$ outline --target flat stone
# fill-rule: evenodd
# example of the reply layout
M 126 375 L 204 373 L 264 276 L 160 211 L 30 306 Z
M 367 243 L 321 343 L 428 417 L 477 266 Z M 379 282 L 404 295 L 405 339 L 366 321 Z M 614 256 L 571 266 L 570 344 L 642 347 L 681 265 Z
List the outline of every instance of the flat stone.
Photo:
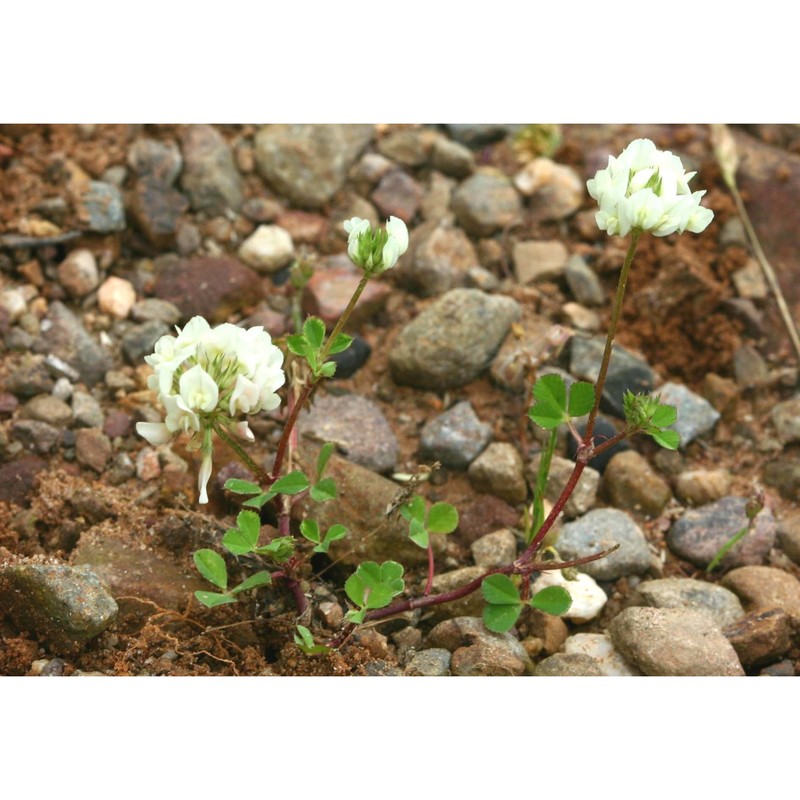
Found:
M 474 236 L 489 236 L 501 229 L 509 227 L 519 220 L 522 208 L 521 199 L 510 180 L 499 171 L 483 169 L 462 182 L 453 195 L 452 208 L 461 227 Z
M 562 318 L 567 325 L 580 331 L 584 331 L 590 333 L 594 333 L 601 329 L 601 320 L 599 315 L 595 312 L 577 303 L 569 302 L 563 305 L 561 309 Z
M 333 328 L 346 308 L 361 279 L 360 274 L 355 272 L 351 267 L 330 267 L 315 272 L 311 279 L 306 285 L 303 295 L 303 310 L 308 314 L 321 318 L 329 329 Z M 391 291 L 387 282 L 369 281 L 359 298 L 348 321 L 348 331 L 357 330 L 384 307 Z
M 119 188 L 109 183 L 97 181 L 89 181 L 86 188 L 79 197 L 77 203 L 77 210 L 80 221 L 90 231 L 97 233 L 112 233 L 125 230 L 126 225 L 123 198 Z
M 277 225 L 260 225 L 253 234 L 246 239 L 238 250 L 238 255 L 240 259 L 260 272 L 265 273 L 275 273 L 291 262 L 294 256 L 294 246 L 291 235 L 284 229 Z
M 404 674 L 408 676 L 438 677 L 448 675 L 451 659 L 451 653 L 447 650 L 443 648 L 429 648 L 416 653 L 405 668 Z
M 686 578 L 665 578 L 641 582 L 637 587 L 631 599 L 631 604 L 659 608 L 683 608 L 706 613 L 718 627 L 723 628 L 736 622 L 744 616 L 744 610 L 736 595 L 724 587 L 704 581 Z
M 483 536 L 471 544 L 472 555 L 476 565 L 485 569 L 504 566 L 513 562 L 517 554 L 517 541 L 513 533 L 507 529 L 502 529 Z
M 766 362 L 756 348 L 748 344 L 743 344 L 734 351 L 734 373 L 737 383 L 741 386 L 750 388 L 763 385 L 769 380 L 769 369 Z
M 137 322 L 148 322 L 155 321 L 164 323 L 165 325 L 172 326 L 176 325 L 181 319 L 181 313 L 176 305 L 167 301 L 154 297 L 143 299 L 135 303 L 131 310 L 130 315 L 131 319 Z
M 420 434 L 420 454 L 423 459 L 439 460 L 447 469 L 466 470 L 475 458 L 486 448 L 492 437 L 492 430 L 489 424 L 481 422 L 477 417 L 469 401 L 462 401 L 428 422 L 423 428 Z
M 771 416 L 777 434 L 782 443 L 786 444 L 800 440 L 800 394 L 794 397 L 776 404 L 772 407 Z
M 369 197 L 384 217 L 396 216 L 408 224 L 415 217 L 423 197 L 423 191 L 419 184 L 409 175 L 401 170 L 393 170 L 380 179 L 378 185 Z
M 45 422 L 34 420 L 17 419 L 12 421 L 10 431 L 12 438 L 19 442 L 29 451 L 44 455 L 52 451 L 62 439 L 62 432 L 57 428 Z
M 720 414 L 707 400 L 693 392 L 683 385 L 674 383 L 665 383 L 657 390 L 661 397 L 661 402 L 674 406 L 678 413 L 678 418 L 672 429 L 679 433 L 681 438 L 680 445 L 683 448 L 696 438 L 712 430 L 720 418 Z
M 769 289 L 762 270 L 756 258 L 750 258 L 743 267 L 733 272 L 730 276 L 739 296 L 745 298 L 762 300 L 767 298 L 769 294 Z M 737 216 L 728 221 L 741 222 Z
M 517 279 L 520 284 L 526 284 L 540 281 L 557 279 L 564 275 L 567 263 L 569 259 L 569 253 L 562 241 L 522 241 L 515 244 L 513 250 L 513 258 Z
M 279 192 L 301 207 L 314 209 L 322 207 L 342 187 L 349 169 L 373 138 L 374 128 L 370 125 L 329 125 L 300 124 L 296 125 L 269 125 L 260 129 L 255 138 L 256 160 L 259 172 Z
M 704 505 L 716 501 L 729 494 L 732 483 L 731 473 L 724 468 L 714 470 L 690 470 L 681 472 L 675 480 L 675 491 L 677 496 L 682 502 L 695 506 Z
M 79 650 L 88 642 L 104 631 L 117 615 L 118 606 L 94 572 L 89 569 L 62 565 L 18 564 L 0 568 L 0 598 L 17 624 L 43 638 L 56 650 L 71 653 Z
M 353 394 L 337 396 L 331 395 L 317 396 L 310 409 L 302 411 L 296 424 L 299 435 L 309 435 L 323 442 L 334 442 L 341 454 L 349 460 L 375 472 L 386 473 L 395 469 L 399 448 L 396 437 L 379 406 L 367 398 Z
M 482 536 L 504 527 L 515 527 L 519 522 L 521 514 L 507 503 L 499 498 L 489 495 L 479 495 L 474 501 L 459 509 L 459 526 L 456 535 L 458 539 L 467 546 Z
M 130 201 L 130 210 L 134 220 L 148 241 L 157 248 L 174 248 L 177 241 L 178 224 L 182 216 L 189 209 L 189 200 L 181 193 L 169 185 L 154 177 L 146 177 L 137 180 L 131 192 Z
M 659 609 L 644 607 L 632 607 L 624 610 L 611 621 L 608 629 L 612 642 L 625 659 L 647 675 L 670 676 L 723 676 L 744 675 L 744 671 L 733 647 L 718 627 L 705 613 L 684 609 Z
M 800 581 L 792 575 L 777 568 L 762 566 L 747 566 L 732 570 L 722 578 L 723 585 L 738 595 L 747 612 L 779 608 L 788 614 L 796 631 L 800 629 Z
M 583 572 L 578 573 L 575 580 L 569 580 L 564 577 L 561 570 L 548 570 L 540 574 L 533 583 L 531 589 L 534 594 L 550 586 L 559 586 L 565 589 L 570 595 L 572 602 L 570 608 L 560 617 L 573 620 L 578 624 L 582 624 L 596 618 L 603 609 L 608 599 L 607 595 L 591 576 Z
M 605 303 L 605 292 L 597 275 L 580 255 L 573 255 L 568 260 L 564 272 L 567 283 L 575 299 L 581 304 L 587 306 L 599 306 Z
M 628 663 L 616 649 L 606 633 L 578 633 L 568 637 L 563 646 L 565 655 L 580 654 L 592 658 L 595 662 L 601 675 L 615 677 L 640 675 L 640 671 Z
M 471 151 L 463 145 L 444 136 L 435 138 L 431 155 L 431 163 L 432 167 L 452 177 L 465 178 L 475 170 L 475 158 Z
M 442 296 L 405 327 L 397 338 L 389 359 L 393 377 L 398 383 L 419 388 L 441 390 L 462 386 L 476 378 L 491 362 L 512 324 L 520 315 L 520 306 L 509 297 L 487 295 L 475 289 L 454 289 Z
M 181 141 L 184 159 L 184 166 L 181 182 L 182 189 L 188 197 L 192 208 L 197 211 L 206 211 L 212 214 L 224 214 L 227 209 L 238 210 L 243 200 L 243 187 L 242 178 L 236 167 L 231 149 L 220 133 L 211 125 L 185 125 L 181 137 Z
M 604 675 L 600 665 L 596 659 L 589 655 L 577 652 L 568 654 L 564 653 L 557 653 L 544 659 L 536 665 L 534 673 L 537 676 L 562 677 L 599 677 Z
M 87 466 L 99 473 L 103 472 L 112 454 L 112 446 L 110 440 L 101 430 L 92 428 L 79 428 L 75 434 L 76 456 L 78 462 Z
M 748 524 L 745 509 L 747 502 L 745 498 L 729 496 L 710 504 L 688 510 L 672 526 L 666 538 L 669 549 L 679 557 L 701 568 L 706 568 L 718 551 L 731 537 Z M 765 507 L 756 518 L 755 529 L 749 533 L 724 556 L 719 568 L 724 571 L 743 566 L 761 564 L 767 556 L 776 539 L 775 521 L 770 509 Z
M 98 292 L 98 305 L 101 311 L 119 319 L 126 319 L 136 301 L 136 290 L 131 282 L 115 276 L 111 276 L 104 281 Z
M 735 649 L 744 667 L 752 669 L 761 667 L 779 660 L 789 651 L 792 641 L 792 626 L 789 616 L 779 608 L 762 611 L 754 611 L 722 630 Z
M 293 243 L 310 244 L 317 244 L 329 231 L 330 227 L 327 217 L 321 214 L 293 209 L 281 213 L 275 220 L 277 226 L 286 231 L 290 236 Z
M 566 503 L 563 510 L 564 516 L 571 519 L 586 513 L 595 505 L 600 478 L 600 474 L 592 467 L 586 466 L 583 471 L 572 493 Z M 575 466 L 575 462 L 555 455 L 551 459 L 549 474 L 545 490 L 545 498 L 553 504 L 557 501 L 569 480 Z M 526 474 L 531 485 L 535 487 L 541 456 L 537 454 L 529 463 Z
M 673 496 L 668 483 L 656 473 L 645 458 L 637 451 L 629 450 L 616 454 L 609 462 L 603 476 L 603 489 L 610 502 L 617 508 L 638 511 L 650 517 L 658 516 Z
M 99 272 L 94 254 L 86 249 L 77 249 L 70 252 L 66 258 L 58 267 L 58 280 L 71 297 L 80 298 L 85 296 L 99 286 Z
M 123 335 L 121 344 L 123 354 L 129 364 L 136 366 L 141 364 L 145 356 L 149 355 L 154 352 L 155 345 L 160 338 L 171 333 L 170 327 L 159 321 L 150 321 L 132 327 Z
M 574 521 L 564 525 L 556 543 L 559 554 L 565 561 L 594 554 L 618 544 L 620 549 L 601 559 L 580 566 L 581 571 L 599 580 L 611 581 L 624 576 L 640 575 L 650 568 L 650 550 L 643 532 L 626 513 L 615 509 L 604 508 L 593 510 Z
M 72 411 L 69 405 L 51 395 L 38 395 L 27 402 L 20 411 L 20 417 L 49 423 L 58 428 L 65 428 L 72 420 Z
M 93 395 L 77 390 L 72 394 L 72 413 L 74 421 L 74 427 L 101 428 L 103 427 L 105 419 L 101 405 Z
M 509 443 L 493 442 L 469 466 L 468 473 L 471 484 L 477 491 L 494 495 L 513 504 L 523 502 L 527 496 L 527 485 L 525 480 L 522 460 L 516 448 Z
M 427 163 L 433 144 L 434 135 L 431 130 L 421 129 L 401 129 L 390 133 L 377 141 L 377 148 L 380 154 L 393 161 L 411 167 L 420 167 Z

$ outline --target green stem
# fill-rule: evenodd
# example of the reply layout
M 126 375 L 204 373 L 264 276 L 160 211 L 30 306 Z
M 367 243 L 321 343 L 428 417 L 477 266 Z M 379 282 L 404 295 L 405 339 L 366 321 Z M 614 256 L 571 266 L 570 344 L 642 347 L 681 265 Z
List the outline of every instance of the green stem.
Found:
M 360 281 L 347 306 L 330 335 L 320 355 L 320 364 L 324 364 L 329 354 L 330 348 L 348 320 L 369 280 L 369 277 L 365 275 Z
M 212 424 L 213 429 L 222 440 L 230 447 L 231 447 L 240 459 L 256 477 L 258 480 L 263 482 L 268 480 L 269 476 L 267 472 L 251 458 L 244 448 L 221 426 L 216 424 Z
M 528 544 L 544 524 L 544 500 L 551 464 L 557 441 L 557 431 L 554 427 L 549 433 L 547 443 L 541 454 L 534 491 L 534 498 L 531 527 L 526 538 Z
M 631 242 L 619 278 L 615 300 L 609 324 L 606 342 L 599 374 L 595 386 L 595 402 L 589 417 L 584 437 L 584 443 L 591 445 L 591 440 L 611 357 L 613 343 L 620 316 L 626 286 L 635 251 L 642 231 L 638 229 L 633 229 Z

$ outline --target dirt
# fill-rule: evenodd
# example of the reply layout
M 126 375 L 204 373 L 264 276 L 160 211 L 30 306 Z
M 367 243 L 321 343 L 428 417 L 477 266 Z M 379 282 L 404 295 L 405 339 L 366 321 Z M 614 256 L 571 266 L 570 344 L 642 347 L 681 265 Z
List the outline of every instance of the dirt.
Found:
M 63 657 L 63 674 L 94 673 L 121 675 L 346 675 L 389 674 L 398 663 L 395 645 L 369 633 L 353 636 L 338 652 L 307 658 L 291 640 L 296 619 L 290 599 L 272 586 L 255 600 L 205 610 L 188 592 L 183 603 L 170 608 L 136 597 L 121 598 L 118 621 L 75 656 L 61 656 L 0 614 L 0 675 L 30 675 L 35 660 Z M 706 235 L 642 239 L 626 298 L 618 342 L 643 354 L 661 379 L 678 381 L 701 393 L 708 372 L 731 379 L 734 352 L 743 343 L 761 344 L 724 303 L 737 296 L 730 277 L 749 257 L 744 247 L 719 248 L 718 229 L 735 211 L 706 152 L 700 170 L 716 218 Z M 84 532 L 100 524 L 105 536 L 151 552 L 191 572 L 191 552 L 216 541 L 235 515 L 237 507 L 217 489 L 208 508 L 196 507 L 196 459 L 187 474 L 166 472 L 154 485 L 132 479 L 120 487 L 69 460 L 57 449 L 39 475 L 31 501 L 18 506 L 0 503 L 0 560 L 24 557 L 70 562 Z M 372 347 L 372 357 L 352 379 L 335 382 L 331 391 L 350 391 L 376 399 L 399 441 L 398 472 L 413 472 L 418 466 L 419 429 L 433 416 L 459 400 L 470 400 L 479 419 L 491 422 L 495 441 L 513 442 L 526 455 L 539 447 L 525 419 L 529 399 L 504 392 L 485 376 L 454 392 L 420 391 L 392 383 L 387 360 L 398 331 L 433 300 L 423 300 L 394 285 L 386 307 L 359 331 Z M 122 164 L 137 130 L 127 126 L 51 126 L 0 126 L 0 145 L 13 150 L 13 160 L 0 148 L 0 233 L 27 233 L 43 200 L 64 194 L 76 166 L 96 179 L 110 166 Z M 771 455 L 751 446 L 768 435 L 768 410 L 792 392 L 779 379 L 755 389 L 740 389 L 732 411 L 725 414 L 713 435 L 690 445 L 679 459 L 686 468 L 728 468 L 733 476 L 732 494 L 749 495 Z M 610 238 L 587 239 L 575 217 L 564 224 L 524 220 L 520 229 L 496 236 L 506 258 L 492 267 L 510 295 L 541 313 L 557 316 L 570 294 L 564 285 L 551 283 L 522 288 L 509 283 L 508 236 L 562 238 L 572 252 L 593 252 L 608 296 L 612 296 L 625 245 Z M 150 251 L 137 234 L 127 231 L 119 235 L 84 236 L 78 241 L 115 265 L 112 271 L 121 275 L 133 260 Z M 657 554 L 664 554 L 663 576 L 707 577 L 669 553 L 664 543 L 670 516 L 647 521 L 633 513 Z M 422 491 L 430 499 L 465 507 L 476 498 L 465 474 L 445 471 Z M 43 299 L 59 294 L 49 275 L 75 241 L 28 254 L 45 275 L 38 284 Z M 481 150 L 478 160 L 512 173 L 519 168 L 518 156 L 506 141 Z M 569 129 L 555 159 L 583 169 L 588 133 L 571 138 Z M 255 459 L 266 457 L 281 425 L 274 414 L 259 422 Z M 327 575 L 317 581 L 309 570 L 307 587 L 314 597 L 343 600 L 342 586 Z M 630 591 L 626 578 L 614 585 L 604 617 L 582 630 L 600 629 Z M 470 565 L 468 549 L 455 539 L 448 549 L 448 569 Z M 793 504 L 770 489 L 769 502 L 779 520 L 793 509 Z M 246 139 L 255 130 L 246 126 L 220 126 L 229 139 Z M 146 135 L 155 138 L 175 137 L 175 126 L 147 126 Z M 0 377 L 5 378 L 20 355 L 3 349 Z M 788 348 L 767 354 L 769 367 L 783 367 L 789 355 Z M 316 617 L 309 623 L 322 641 L 336 633 Z M 79 222 L 69 208 L 58 224 L 63 231 L 77 228 Z M 387 636 L 407 623 L 391 620 L 375 629 Z M 653 460 L 657 449 L 639 441 L 636 447 Z M 686 137 L 676 126 L 671 141 L 656 141 L 664 147 Z M 16 262 L 17 272 L 35 276 L 37 269 Z M 407 575 L 409 584 L 424 583 L 423 571 Z M 248 174 L 247 191 L 254 194 L 259 182 Z M 144 371 L 129 370 L 143 389 Z M 232 461 L 220 448 L 215 465 Z M 175 452 L 185 458 L 195 458 L 176 445 Z M 765 304 L 767 316 L 774 312 L 772 299 Z M 83 497 L 83 506 L 76 508 L 74 497 Z M 416 619 L 423 632 L 431 625 Z M 798 575 L 783 559 L 780 565 Z M 602 310 L 606 322 L 609 303 Z

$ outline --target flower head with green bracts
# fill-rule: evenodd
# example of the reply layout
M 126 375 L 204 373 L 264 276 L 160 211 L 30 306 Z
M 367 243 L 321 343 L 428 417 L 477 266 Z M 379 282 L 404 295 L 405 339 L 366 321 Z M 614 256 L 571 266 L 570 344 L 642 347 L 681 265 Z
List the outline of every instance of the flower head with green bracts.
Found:
M 224 429 L 247 441 L 255 440 L 247 422 L 239 417 L 277 408 L 281 402 L 276 392 L 284 384 L 283 355 L 260 325 L 246 330 L 227 323 L 212 328 L 204 318 L 196 316 L 175 336 L 164 336 L 156 343 L 154 353 L 144 359 L 155 370 L 147 385 L 158 392 L 158 399 L 167 412 L 163 423 L 139 422 L 136 431 L 154 446 L 165 443 L 183 431 L 190 436 L 190 448 L 203 451 L 199 479 L 200 503 L 208 503 L 207 486 L 212 470 L 212 431 Z
M 348 235 L 348 253 L 352 261 L 364 270 L 366 275 L 373 276 L 395 266 L 398 260 L 407 250 L 409 241 L 407 227 L 401 219 L 391 216 L 387 222 L 385 228 L 373 230 L 368 220 L 354 217 L 344 222 L 344 227 Z
M 660 151 L 650 139 L 637 139 L 629 144 L 617 158 L 610 156 L 607 169 L 600 170 L 586 183 L 589 194 L 598 201 L 599 209 L 596 215 L 597 226 L 611 235 L 626 236 L 631 230 L 648 231 L 658 237 L 688 231 L 698 233 L 704 230 L 713 219 L 713 212 L 699 204 L 706 191 L 691 192 L 688 185 L 695 172 L 685 172 L 681 159 L 669 151 Z

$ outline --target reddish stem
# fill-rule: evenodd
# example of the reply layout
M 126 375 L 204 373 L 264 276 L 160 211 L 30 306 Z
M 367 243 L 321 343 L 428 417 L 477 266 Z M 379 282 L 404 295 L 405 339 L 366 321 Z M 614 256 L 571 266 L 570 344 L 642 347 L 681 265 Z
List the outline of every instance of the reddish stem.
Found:
M 429 533 L 428 550 L 428 578 L 424 592 L 424 596 L 428 596 L 431 593 L 434 576 L 434 571 L 435 567 L 434 562 L 434 555 L 432 545 L 432 541 Z

